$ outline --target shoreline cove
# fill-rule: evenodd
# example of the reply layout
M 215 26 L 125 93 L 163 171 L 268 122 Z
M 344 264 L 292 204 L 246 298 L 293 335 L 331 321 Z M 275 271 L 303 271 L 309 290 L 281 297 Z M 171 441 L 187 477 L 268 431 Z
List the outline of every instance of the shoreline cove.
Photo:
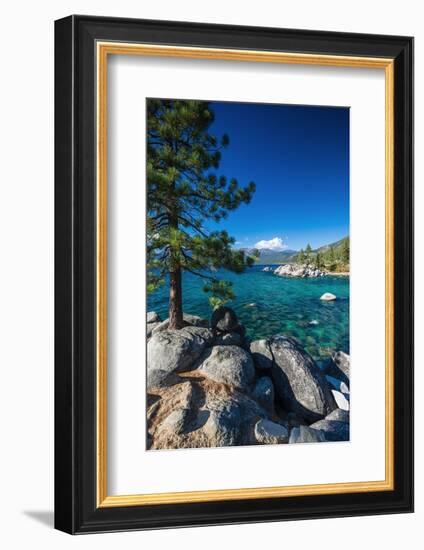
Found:
M 317 361 L 325 360 L 339 349 L 349 354 L 349 290 L 350 278 L 346 274 L 336 273 L 314 278 L 302 278 L 278 276 L 264 270 L 265 266 L 275 269 L 279 266 L 255 265 L 239 275 L 222 270 L 216 273 L 217 277 L 232 281 L 236 298 L 228 304 L 235 312 L 246 330 L 246 337 L 252 341 L 257 339 L 270 338 L 278 334 L 297 339 L 309 354 Z M 185 313 L 208 319 L 212 312 L 206 295 L 203 291 L 203 280 L 188 273 L 183 274 L 183 309 Z M 166 284 L 147 297 L 147 310 L 156 312 L 165 320 L 168 316 L 168 280 Z M 326 302 L 319 299 L 325 292 L 336 295 L 336 301 Z

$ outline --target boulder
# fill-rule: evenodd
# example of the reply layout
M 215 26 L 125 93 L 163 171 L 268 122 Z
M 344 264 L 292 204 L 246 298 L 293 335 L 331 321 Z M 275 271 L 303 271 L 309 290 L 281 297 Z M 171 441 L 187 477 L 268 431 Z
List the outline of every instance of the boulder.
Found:
M 304 426 L 308 426 L 305 420 L 294 413 L 290 411 L 287 415 L 286 419 L 288 427 L 290 430 L 294 427 Z
M 147 323 L 146 328 L 146 337 L 149 338 L 151 337 L 155 328 L 162 324 L 160 323 L 162 322 L 154 322 L 150 323 Z
M 343 352 L 338 351 L 333 357 L 329 359 L 323 367 L 323 372 L 327 375 L 337 379 L 344 383 L 348 389 L 350 385 L 349 380 L 349 376 L 350 360 L 348 355 Z M 335 359 L 337 362 L 336 364 Z
M 200 327 L 204 328 L 208 328 L 209 324 L 208 320 L 202 318 L 194 315 L 184 313 L 183 316 L 184 327 L 191 326 Z M 169 325 L 169 319 L 167 318 L 166 320 L 156 323 L 156 326 L 152 328 L 152 334 L 168 329 Z M 148 323 L 149 325 L 149 320 Z
M 183 316 L 183 320 L 186 325 L 199 327 L 208 328 L 209 326 L 209 322 L 208 320 L 195 315 L 188 314 L 184 313 Z
M 340 392 L 346 396 L 349 396 L 350 394 L 350 390 L 347 384 L 344 383 L 346 382 L 341 382 L 340 387 Z
M 258 443 L 263 444 L 275 444 L 288 443 L 289 437 L 289 433 L 288 428 L 284 426 L 266 419 L 260 419 L 256 424 L 254 429 L 255 437 Z
M 333 301 L 337 299 L 336 295 L 335 295 L 331 293 L 327 292 L 320 297 L 320 300 L 325 301 Z
M 345 395 L 340 392 L 336 390 L 331 390 L 332 393 L 338 408 L 343 409 L 341 410 L 349 411 L 350 405 L 349 407 L 349 402 Z
M 307 426 L 300 426 L 294 427 L 291 431 L 289 441 L 290 444 L 295 443 L 309 443 L 324 442 L 325 440 L 324 434 L 321 431 L 313 429 Z
M 219 334 L 216 338 L 214 344 L 217 345 L 234 345 L 239 346 L 243 345 L 243 340 L 239 333 L 234 332 L 230 332 L 232 333 L 227 333 Z
M 309 265 L 293 264 L 285 264 L 278 267 L 274 270 L 274 274 L 281 276 L 290 277 L 311 278 L 322 277 L 326 273 L 316 268 L 310 267 Z
M 344 394 L 348 394 L 350 393 L 347 384 L 339 379 L 329 375 L 324 376 L 331 387 L 331 388 L 340 392 Z
M 273 380 L 276 392 L 276 397 L 287 412 L 293 412 L 310 423 L 314 422 L 323 418 L 337 407 L 327 382 L 312 357 L 292 338 L 281 336 L 275 336 L 270 341 L 270 349 L 272 354 L 273 362 L 271 369 L 271 376 Z
M 250 396 L 236 389 L 203 376 L 199 370 L 192 370 L 189 380 L 181 375 L 181 382 L 172 386 L 154 389 L 148 395 L 149 404 L 147 418 L 148 436 L 151 449 L 172 449 L 218 447 L 233 445 L 249 445 L 258 444 L 253 429 L 259 420 L 269 418 L 269 414 Z M 188 412 L 170 416 L 173 412 L 184 410 Z
M 215 346 L 208 351 L 202 361 L 199 371 L 210 379 L 244 391 L 248 391 L 250 385 L 253 380 L 255 371 L 253 361 L 250 355 L 243 349 L 237 346 L 229 345 L 223 346 Z
M 147 424 L 148 438 L 151 449 L 179 448 L 181 440 L 184 436 L 193 412 L 196 408 L 198 397 L 195 386 L 189 381 L 182 381 L 179 384 L 164 388 L 154 388 L 155 395 L 148 394 L 150 398 L 154 397 L 157 400 L 148 408 L 147 415 Z
M 161 322 L 161 319 L 159 315 L 154 311 L 149 311 L 151 312 L 147 312 L 146 318 L 146 322 L 149 324 L 152 323 L 156 323 Z
M 186 327 L 180 330 L 165 330 L 158 332 L 154 332 L 147 345 L 147 365 L 148 371 L 153 370 L 162 370 L 166 372 L 181 372 L 190 368 L 201 355 L 207 346 L 213 342 L 214 336 L 213 331 L 209 329 L 198 327 Z
M 169 372 L 165 370 L 159 369 L 147 369 L 147 389 L 149 390 L 153 388 L 163 388 L 171 386 L 178 383 L 182 381 L 182 380 L 178 375 L 173 372 Z
M 159 430 L 166 430 L 173 433 L 171 434 L 181 434 L 183 431 L 189 420 L 192 412 L 188 409 L 178 409 L 171 412 L 163 421 L 160 425 Z
M 272 354 L 269 340 L 262 339 L 254 341 L 250 345 L 250 352 L 253 358 L 256 367 L 260 370 L 267 370 L 272 368 L 273 362 L 273 358 Z
M 323 435 L 326 441 L 349 441 L 349 423 L 340 421 L 323 419 L 315 423 L 310 425 L 310 428 L 314 430 L 320 431 Z
M 246 330 L 244 326 L 240 324 L 238 324 L 233 330 L 231 333 L 232 334 L 237 334 L 242 338 L 240 339 L 244 340 L 246 334 Z
M 345 422 L 349 422 L 349 411 L 348 411 L 341 409 L 336 409 L 333 411 L 328 415 L 327 414 L 326 420 L 331 420 Z
M 169 319 L 167 319 L 156 324 L 156 326 L 152 328 L 151 335 L 167 330 L 169 326 Z
M 236 314 L 233 309 L 228 307 L 222 306 L 214 310 L 211 319 L 210 324 L 211 328 L 215 329 L 221 332 L 231 332 L 236 331 L 239 327 L 238 319 Z
M 342 351 L 338 351 L 334 354 L 333 359 L 333 361 L 335 364 L 343 373 L 349 380 L 350 376 L 350 356 Z
M 210 412 L 208 419 L 204 426 L 203 430 L 206 436 L 212 444 L 210 446 L 216 447 L 231 446 L 238 444 L 240 436 L 240 426 L 241 420 L 239 408 L 230 402 L 228 406 L 217 409 Z
M 272 380 L 268 376 L 263 376 L 257 381 L 251 394 L 252 398 L 256 400 L 265 410 L 272 414 L 274 411 L 274 403 L 275 395 L 274 386 Z

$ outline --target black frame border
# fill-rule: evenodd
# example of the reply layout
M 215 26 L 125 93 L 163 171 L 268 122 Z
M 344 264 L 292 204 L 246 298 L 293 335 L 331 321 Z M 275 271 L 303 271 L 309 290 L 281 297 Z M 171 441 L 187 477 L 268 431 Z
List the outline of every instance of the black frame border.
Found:
M 413 168 L 413 38 L 409 37 L 174 22 L 72 15 L 55 22 L 55 528 L 72 534 L 209 525 L 413 512 Z M 394 133 L 395 297 L 395 332 L 394 355 L 395 489 L 391 491 L 179 504 L 96 508 L 96 164 L 95 45 L 97 40 L 191 46 L 244 49 L 352 56 L 392 58 L 395 64 Z

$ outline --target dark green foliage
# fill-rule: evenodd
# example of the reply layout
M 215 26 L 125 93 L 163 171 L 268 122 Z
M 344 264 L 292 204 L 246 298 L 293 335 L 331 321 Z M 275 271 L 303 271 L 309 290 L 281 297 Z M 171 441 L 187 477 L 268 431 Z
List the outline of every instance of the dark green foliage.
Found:
M 347 237 L 331 245 L 318 249 L 315 260 L 316 266 L 319 268 L 324 268 L 330 271 L 349 271 L 350 254 L 349 253 L 349 237 Z
M 313 251 L 309 243 L 304 250 L 302 248 L 293 258 L 295 262 L 302 264 L 309 264 L 319 269 L 323 269 L 334 272 L 341 271 L 349 271 L 350 254 L 349 237 L 345 237 L 345 238 L 333 244 L 324 246 Z
M 305 262 L 308 264 L 312 261 L 313 257 L 311 245 L 308 243 L 305 250 Z
M 349 264 L 350 258 L 350 247 L 349 238 L 348 240 L 347 238 L 343 240 L 341 247 L 341 261 L 345 264 Z
M 171 273 L 171 281 L 181 280 L 181 271 L 187 271 L 209 280 L 205 290 L 218 300 L 225 301 L 233 297 L 230 285 L 218 280 L 214 274 L 217 269 L 224 268 L 239 273 L 255 262 L 253 257 L 233 248 L 235 240 L 225 231 L 208 231 L 207 226 L 208 219 L 217 223 L 242 204 L 250 203 L 256 185 L 252 182 L 245 187 L 240 187 L 235 179 L 228 180 L 223 176 L 217 176 L 215 170 L 219 167 L 222 150 L 229 145 L 229 138 L 225 135 L 220 139 L 210 134 L 209 129 L 214 117 L 208 102 L 198 101 L 166 100 L 147 100 L 147 208 L 148 212 L 147 233 L 148 291 L 152 291 L 162 283 L 166 274 Z M 175 297 L 171 291 L 170 306 L 182 313 L 182 296 L 180 291 Z
M 303 249 L 301 249 L 297 255 L 296 260 L 298 262 L 301 264 L 305 264 L 306 261 L 306 257 L 305 253 Z

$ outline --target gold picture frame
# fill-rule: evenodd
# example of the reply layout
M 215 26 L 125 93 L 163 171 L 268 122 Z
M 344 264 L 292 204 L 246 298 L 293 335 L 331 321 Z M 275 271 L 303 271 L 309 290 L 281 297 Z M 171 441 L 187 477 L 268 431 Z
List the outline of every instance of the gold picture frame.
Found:
M 394 484 L 393 451 L 393 351 L 394 323 L 393 290 L 394 210 L 393 179 L 394 165 L 393 130 L 394 88 L 393 83 L 394 61 L 382 58 L 316 55 L 207 48 L 179 47 L 99 41 L 96 45 L 97 51 L 97 252 L 97 327 L 97 502 L 99 507 L 139 506 L 151 504 L 169 504 L 212 501 L 316 495 L 393 490 Z M 107 489 L 107 161 L 107 70 L 108 58 L 113 55 L 150 56 L 224 60 L 247 62 L 259 62 L 378 69 L 385 69 L 385 124 L 386 128 L 385 163 L 386 226 L 385 230 L 386 252 L 386 320 L 385 402 L 386 431 L 385 436 L 385 480 L 313 485 L 196 491 L 176 493 L 144 494 L 109 496 Z

